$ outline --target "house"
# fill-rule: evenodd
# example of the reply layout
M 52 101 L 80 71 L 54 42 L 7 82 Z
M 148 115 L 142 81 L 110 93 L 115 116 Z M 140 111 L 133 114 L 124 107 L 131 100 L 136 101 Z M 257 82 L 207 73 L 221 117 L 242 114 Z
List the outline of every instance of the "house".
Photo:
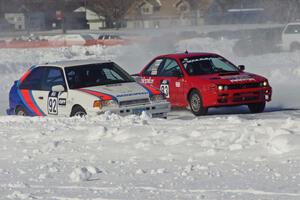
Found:
M 126 22 L 128 28 L 158 28 L 176 26 L 186 26 L 202 24 L 203 22 L 203 14 L 207 8 L 208 3 L 212 0 L 200 0 L 196 1 L 184 0 L 142 0 L 136 2 L 128 11 L 125 17 Z
M 84 7 L 80 7 L 73 11 L 76 12 L 80 13 L 85 13 L 86 21 L 87 19 L 87 24 L 89 25 L 89 29 L 92 30 L 98 30 L 106 27 L 105 18 L 105 17 L 99 15 L 95 12 L 90 9 Z
M 13 25 L 14 25 L 16 31 L 17 30 L 25 30 L 25 17 L 24 13 L 6 13 L 5 12 L 4 17 L 7 21 L 9 23 Z

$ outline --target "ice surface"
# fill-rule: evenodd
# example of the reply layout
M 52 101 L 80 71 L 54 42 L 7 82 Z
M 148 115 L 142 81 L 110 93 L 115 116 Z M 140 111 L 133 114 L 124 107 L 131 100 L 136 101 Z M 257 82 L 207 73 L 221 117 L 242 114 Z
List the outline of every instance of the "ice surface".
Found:
M 267 77 L 274 89 L 274 98 L 267 108 L 267 112 L 255 115 L 249 114 L 245 108 L 212 110 L 211 115 L 196 118 L 189 111 L 175 110 L 170 113 L 169 119 L 151 119 L 148 115 L 122 117 L 109 113 L 97 117 L 77 118 L 28 118 L 11 116 L 0 116 L 0 199 L 129 199 L 159 199 L 168 200 L 172 199 L 243 200 L 263 199 L 268 200 L 300 200 L 300 164 L 299 160 L 300 138 L 300 95 L 299 91 L 300 81 L 300 59 L 297 52 L 293 53 L 286 52 L 240 58 L 234 56 L 231 49 L 234 41 L 197 38 L 177 42 L 177 50 L 202 51 L 212 51 L 225 56 L 237 64 L 245 64 L 247 71 L 261 74 Z M 7 107 L 9 89 L 15 80 L 33 64 L 71 59 L 99 58 L 115 60 L 131 73 L 138 72 L 153 56 L 153 52 L 150 53 L 140 45 L 134 44 L 129 46 L 104 47 L 76 47 L 56 49 L 0 50 L 0 70 L 2 77 L 0 81 L 0 113 L 4 115 Z

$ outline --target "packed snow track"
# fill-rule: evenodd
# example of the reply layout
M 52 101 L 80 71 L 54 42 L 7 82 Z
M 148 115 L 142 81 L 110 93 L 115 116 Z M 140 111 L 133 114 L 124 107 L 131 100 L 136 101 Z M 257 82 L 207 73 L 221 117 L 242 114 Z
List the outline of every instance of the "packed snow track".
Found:
M 77 47 L 54 49 L 8 50 L 0 49 L 0 71 L 2 76 L 0 83 L 0 199 L 105 200 L 161 199 L 166 200 L 176 199 L 225 200 L 296 200 L 300 199 L 300 95 L 299 91 L 300 75 L 300 59 L 297 53 L 283 53 L 237 58 L 229 51 L 233 41 L 216 41 L 209 39 L 198 38 L 179 42 L 177 50 L 204 51 L 212 51 L 223 55 L 238 64 L 246 64 L 246 70 L 267 76 L 274 90 L 274 98 L 263 114 L 249 114 L 246 108 L 222 109 L 212 109 L 207 116 L 195 117 L 189 111 L 181 110 L 172 111 L 167 119 L 152 119 L 145 112 L 140 116 L 133 116 L 122 117 L 109 113 L 96 117 L 79 118 L 23 117 L 4 115 L 8 104 L 8 93 L 13 82 L 33 64 L 61 60 L 95 58 L 112 59 L 132 73 L 136 73 L 154 56 L 142 46 L 137 45 L 110 47 Z M 139 52 L 139 56 L 131 52 Z

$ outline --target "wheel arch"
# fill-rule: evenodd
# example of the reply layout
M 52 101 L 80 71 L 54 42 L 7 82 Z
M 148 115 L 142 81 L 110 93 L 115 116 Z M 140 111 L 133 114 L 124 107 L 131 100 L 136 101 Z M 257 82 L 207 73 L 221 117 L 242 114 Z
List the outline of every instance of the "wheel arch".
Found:
M 78 108 L 82 108 L 86 113 L 86 110 L 82 105 L 78 104 L 74 104 L 71 109 L 70 116 L 71 116 L 74 110 L 74 109 L 78 107 Z
M 193 87 L 191 88 L 190 88 L 188 93 L 187 94 L 186 99 L 188 103 L 189 101 L 190 94 L 194 91 L 197 91 L 202 99 L 201 91 L 197 88 Z

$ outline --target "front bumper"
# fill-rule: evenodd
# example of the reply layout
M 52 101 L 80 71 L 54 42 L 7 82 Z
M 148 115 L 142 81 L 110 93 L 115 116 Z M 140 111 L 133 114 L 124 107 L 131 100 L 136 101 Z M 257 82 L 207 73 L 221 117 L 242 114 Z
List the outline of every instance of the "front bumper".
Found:
M 123 116 L 134 114 L 138 115 L 142 114 L 143 111 L 150 113 L 152 116 L 153 117 L 165 118 L 167 117 L 167 113 L 171 111 L 170 110 L 171 106 L 169 102 L 165 101 L 163 101 L 161 102 L 153 103 L 141 105 L 124 106 L 124 107 L 115 108 L 109 109 L 111 108 L 104 108 L 101 110 L 97 111 L 98 116 L 99 115 L 109 111 L 116 114 Z
M 219 107 L 224 106 L 245 105 L 253 103 L 266 102 L 267 102 L 271 101 L 272 97 L 272 88 L 270 87 L 266 87 L 262 88 L 243 89 L 235 90 L 231 90 L 219 91 L 212 97 L 212 101 L 210 101 L 211 103 L 206 107 Z

